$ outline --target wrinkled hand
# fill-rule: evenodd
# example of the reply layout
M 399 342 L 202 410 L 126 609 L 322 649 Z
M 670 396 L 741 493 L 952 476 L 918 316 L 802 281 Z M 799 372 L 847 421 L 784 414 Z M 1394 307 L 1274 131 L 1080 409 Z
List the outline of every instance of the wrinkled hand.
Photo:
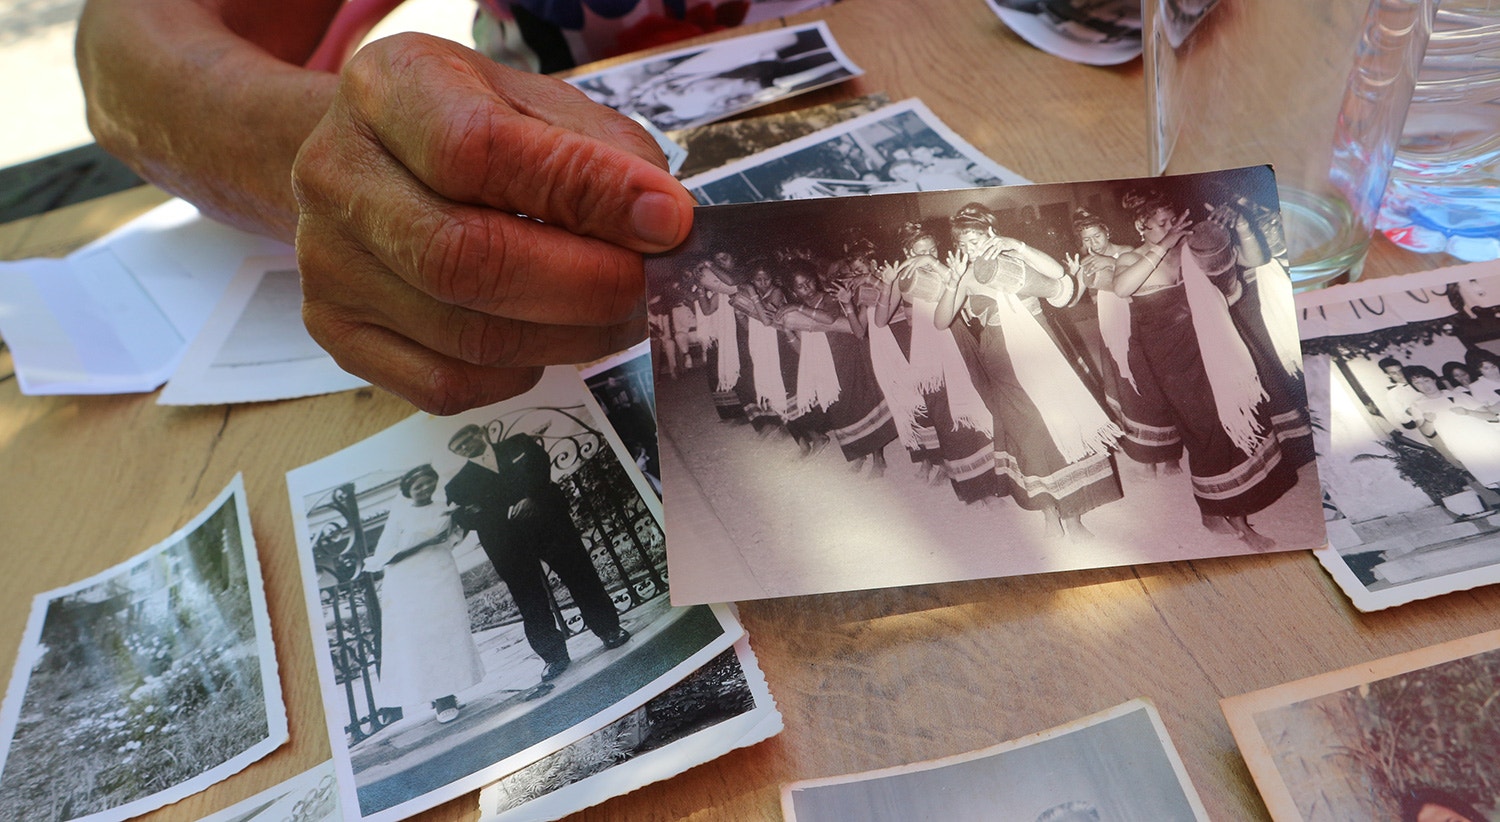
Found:
M 303 282 L 303 317 L 310 333 L 348 371 L 387 388 L 427 411 L 446 415 L 513 396 L 532 387 L 546 364 L 587 361 L 625 347 L 646 337 L 642 252 L 664 251 L 682 241 L 690 227 L 693 198 L 667 173 L 662 153 L 642 128 L 557 80 L 507 69 L 448 41 L 421 35 L 400 35 L 372 43 L 347 63 L 335 101 L 300 151 L 292 177 L 301 212 L 296 246 Z

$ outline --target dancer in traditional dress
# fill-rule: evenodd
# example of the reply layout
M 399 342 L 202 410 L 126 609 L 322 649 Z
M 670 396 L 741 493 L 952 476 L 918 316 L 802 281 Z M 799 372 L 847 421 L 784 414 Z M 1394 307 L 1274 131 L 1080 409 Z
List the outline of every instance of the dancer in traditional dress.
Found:
M 1120 442 L 1121 450 L 1132 459 L 1149 467 L 1151 474 L 1176 475 L 1181 473 L 1182 440 L 1167 409 L 1144 401 L 1129 366 L 1130 321 L 1130 301 L 1113 293 L 1113 284 L 1116 262 L 1121 255 L 1132 250 L 1130 246 L 1114 242 L 1109 228 L 1102 219 L 1081 208 L 1074 213 L 1073 229 L 1082 247 L 1082 255 L 1069 254 L 1065 259 L 1070 272 L 1082 287 L 1092 289 L 1104 351 L 1101 368 L 1106 398 L 1125 433 Z
M 750 266 L 749 288 L 741 288 L 731 299 L 731 305 L 746 318 L 748 349 L 755 391 L 755 404 L 747 409 L 751 420 L 764 436 L 779 422 L 798 445 L 804 458 L 818 451 L 828 443 L 822 409 L 816 406 L 799 406 L 794 395 L 798 382 L 799 356 L 796 335 L 779 327 L 775 321 L 788 300 L 783 290 L 775 283 L 768 260 L 759 260 Z
M 747 419 L 745 410 L 746 400 L 736 389 L 741 377 L 741 329 L 743 324 L 728 303 L 730 297 L 738 291 L 738 287 L 732 280 L 727 267 L 722 268 L 714 261 L 704 261 L 687 274 L 692 284 L 697 327 L 704 350 L 705 373 L 715 410 L 721 420 L 740 423 Z
M 952 219 L 952 231 L 960 250 L 949 258 L 951 276 L 937 302 L 933 320 L 938 327 L 950 327 L 964 314 L 982 327 L 977 339 L 965 333 L 955 333 L 976 386 L 992 413 L 996 470 L 1003 491 L 1025 509 L 1043 511 L 1046 535 L 1084 540 L 1094 535 L 1081 523 L 1082 514 L 1123 496 L 1111 449 L 1122 433 L 1095 400 L 1042 324 L 1040 298 L 1062 306 L 1074 298 L 1074 285 L 1061 264 L 1044 253 L 997 231 L 995 214 L 978 204 L 968 204 Z
M 798 332 L 801 342 L 796 400 L 806 414 L 820 408 L 826 415 L 827 432 L 856 471 L 869 461 L 871 477 L 882 476 L 887 466 L 884 448 L 898 436 L 887 404 L 874 375 L 869 349 L 862 333 L 864 329 L 851 323 L 852 294 L 846 286 L 840 289 L 842 300 L 821 290 L 812 271 L 803 264 L 790 266 L 790 287 L 794 300 L 782 308 L 777 317 L 778 326 Z
M 937 302 L 951 273 L 939 260 L 937 238 L 920 224 L 907 223 L 898 236 L 906 259 L 885 269 L 881 291 L 872 316 L 871 349 L 878 371 L 883 361 L 903 376 L 900 390 L 907 395 L 910 410 L 900 415 L 912 425 L 920 449 L 913 454 L 930 461 L 929 482 L 939 482 L 946 477 L 958 499 L 969 503 L 996 498 L 1001 486 L 996 474 L 992 416 L 975 386 L 951 328 L 939 328 L 934 318 Z
M 482 681 L 484 669 L 472 636 L 464 593 L 452 550 L 465 533 L 451 522 L 450 511 L 433 501 L 439 478 L 433 466 L 425 464 L 407 471 L 398 484 L 405 502 L 392 508 L 366 569 L 384 571 L 378 598 L 381 606 L 381 698 L 393 705 L 410 706 L 430 702 L 440 723 L 452 722 L 460 713 L 455 694 Z
M 1295 466 L 1284 460 L 1270 420 L 1270 409 L 1254 360 L 1235 327 L 1225 296 L 1205 273 L 1205 265 L 1184 248 L 1192 225 L 1186 211 L 1179 213 L 1160 194 L 1128 194 L 1124 200 L 1145 242 L 1120 256 L 1115 270 L 1114 293 L 1131 300 L 1130 368 L 1143 399 L 1170 413 L 1187 452 L 1194 496 L 1206 529 L 1238 537 L 1256 551 L 1274 548 L 1274 541 L 1252 528 L 1247 517 L 1271 505 L 1297 482 Z

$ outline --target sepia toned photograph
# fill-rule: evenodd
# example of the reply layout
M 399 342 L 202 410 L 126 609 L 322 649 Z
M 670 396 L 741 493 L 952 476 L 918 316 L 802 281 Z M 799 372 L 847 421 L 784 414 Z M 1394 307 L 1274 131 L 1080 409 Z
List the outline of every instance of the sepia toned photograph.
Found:
M 349 818 L 396 820 L 471 791 L 571 744 L 637 708 L 731 646 L 743 631 L 722 607 L 675 608 L 670 605 L 659 502 L 592 399 L 575 367 L 550 368 L 536 388 L 514 399 L 447 418 L 421 414 L 288 475 L 304 583 L 314 636 L 334 758 Z
M 1369 611 L 1500 581 L 1500 264 L 1480 263 L 1326 289 L 1298 296 L 1304 357 L 1308 374 L 1329 543 L 1317 556 L 1359 610 Z
M 293 255 L 281 257 L 251 257 L 236 273 L 198 335 L 191 341 L 174 373 L 158 397 L 158 403 L 168 405 L 193 405 L 271 401 L 353 389 L 369 385 L 363 380 L 347 373 L 314 341 L 300 320 L 302 295 L 300 277 Z
M 669 777 L 735 749 L 762 741 L 780 732 L 782 723 L 745 636 L 734 647 L 631 713 L 591 735 L 480 790 L 481 822 L 517 822 L 521 820 L 556 819 Z
M 794 782 L 782 788 L 785 822 L 811 822 L 941 820 L 948 822 L 987 822 L 998 819 L 1038 822 L 1205 822 L 1209 818 L 1154 707 L 1147 700 L 1139 699 L 1059 727 L 979 751 L 865 773 Z
M 1500 723 L 1491 707 L 1500 696 L 1500 632 L 1490 632 L 1222 700 L 1223 711 L 1271 817 L 1278 822 L 1340 822 L 1353 819 L 1414 820 L 1418 822 L 1483 822 L 1497 817 L 1496 797 L 1500 797 Z
M 218 499 L 177 533 L 125 563 L 71 586 L 36 596 L 0 718 L 0 818 L 112 822 L 138 816 L 196 793 L 244 769 L 288 741 L 288 730 L 261 576 L 242 481 L 238 475 Z
M 735 161 L 871 112 L 890 103 L 889 97 L 882 92 L 821 105 L 800 108 L 792 111 L 746 117 L 672 132 L 666 136 L 688 153 L 685 161 L 674 173 L 683 178 L 696 176 Z
M 663 54 L 567 79 L 594 101 L 628 115 L 639 115 L 664 132 L 702 125 L 857 76 L 864 73 L 843 54 L 823 21 L 810 24 L 755 33 Z
M 944 190 L 1025 183 L 1025 179 L 989 159 L 946 126 L 919 100 L 905 100 L 683 180 L 685 185 L 701 205 L 709 205 L 886 193 Z
M 1284 257 L 1271 253 L 1277 199 L 1269 167 L 1197 175 L 700 207 L 689 239 L 675 251 L 646 261 L 650 297 L 693 312 L 699 347 L 656 390 L 674 603 L 714 602 L 1319 547 L 1326 541 L 1290 283 Z

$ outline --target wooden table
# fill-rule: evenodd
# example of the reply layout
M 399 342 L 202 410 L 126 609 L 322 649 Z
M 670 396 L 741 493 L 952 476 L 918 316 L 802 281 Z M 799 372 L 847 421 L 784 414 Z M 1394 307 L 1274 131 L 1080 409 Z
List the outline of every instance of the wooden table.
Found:
M 969 751 L 1047 728 L 1143 695 L 1154 700 L 1213 819 L 1264 819 L 1266 815 L 1217 703 L 1220 698 L 1494 628 L 1500 595 L 1495 588 L 1459 593 L 1370 615 L 1357 613 L 1308 553 L 1285 553 L 744 603 L 740 611 L 787 727 L 778 737 L 577 815 L 582 820 L 779 820 L 779 788 L 784 782 L 882 767 Z M 404 402 L 373 388 L 287 402 L 202 408 L 156 406 L 153 395 L 23 398 L 12 378 L 0 383 L 0 642 L 9 668 L 34 595 L 92 575 L 163 539 L 208 504 L 236 472 L 243 472 L 265 577 L 292 732 L 291 742 L 239 776 L 146 819 L 196 819 L 311 767 L 329 756 L 284 480 L 285 473 L 384 429 L 414 412 Z M 1139 60 L 1114 70 L 1084 67 L 1046 55 L 1018 40 L 977 0 L 849 0 L 820 14 L 866 76 L 796 102 L 802 105 L 872 92 L 923 99 L 939 117 L 989 156 L 1039 182 L 1145 175 L 1144 73 Z M 159 191 L 139 189 L 0 228 L 0 258 L 62 253 L 162 200 Z M 1366 275 L 1382 275 L 1446 265 L 1447 258 L 1409 255 L 1378 238 Z M 423 820 L 476 819 L 473 796 L 424 813 Z

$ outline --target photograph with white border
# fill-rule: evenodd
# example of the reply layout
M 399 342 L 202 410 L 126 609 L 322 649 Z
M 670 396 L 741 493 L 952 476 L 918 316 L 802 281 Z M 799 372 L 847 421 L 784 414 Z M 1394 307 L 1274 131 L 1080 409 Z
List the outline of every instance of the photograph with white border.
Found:
M 676 250 L 646 259 L 648 301 L 692 309 L 706 352 L 674 379 L 657 379 L 656 394 L 674 603 L 717 602 L 1322 547 L 1326 542 L 1288 268 L 1266 239 L 1278 203 L 1271 169 L 1264 166 L 1192 175 L 709 206 L 696 208 L 693 232 Z
M 1026 179 L 988 158 L 949 128 L 918 99 L 907 99 L 683 180 L 684 185 L 702 205 L 711 205 L 885 193 L 943 190 L 1027 183 Z
M 338 795 L 337 782 L 331 761 L 326 761 L 263 792 L 203 818 L 197 822 L 344 822 Z
M 294 256 L 252 257 L 237 271 L 200 333 L 189 344 L 180 363 L 158 397 L 159 405 L 188 405 L 239 403 L 279 400 L 367 387 L 367 382 L 344 371 L 313 339 L 301 321 L 301 279 Z
M 256 554 L 242 478 L 238 474 L 214 502 L 171 536 L 126 562 L 72 585 L 36 596 L 0 718 L 0 818 L 117 822 L 169 805 L 232 776 L 276 749 L 289 738 L 262 577 Z
M 733 648 L 625 717 L 579 741 L 480 790 L 481 822 L 520 822 L 524 820 L 558 819 L 654 782 L 666 779 L 739 748 L 755 744 L 779 733 L 783 724 L 745 636 Z
M 774 29 L 656 55 L 596 72 L 567 78 L 568 82 L 599 103 L 628 115 L 640 115 L 663 132 L 701 125 L 861 75 L 863 71 L 843 54 L 824 21 L 799 26 Z
M 1358 609 L 1370 611 L 1500 581 L 1500 263 L 1488 262 L 1372 280 L 1299 294 L 1296 298 L 1316 436 L 1329 545 L 1315 554 Z
M 1142 2 L 1138 0 L 986 0 L 987 5 L 1009 28 L 1028 43 L 1052 55 L 1086 65 L 1115 65 L 1127 62 L 1142 55 Z
M 890 98 L 882 92 L 843 100 L 771 114 L 752 115 L 692 128 L 673 131 L 666 136 L 687 151 L 687 157 L 675 174 L 683 178 L 705 173 L 721 166 L 870 112 L 890 104 Z
M 513 399 L 448 417 L 419 414 L 323 459 L 289 472 L 287 479 L 309 612 L 327 721 L 346 817 L 395 821 L 466 793 L 554 752 L 626 715 L 730 647 L 744 632 L 725 607 L 673 608 L 669 601 L 659 501 L 638 472 L 573 366 L 550 367 L 534 389 Z
M 986 822 L 1000 818 L 1022 822 L 1207 822 L 1208 816 L 1159 715 L 1149 700 L 1137 699 L 1070 723 L 985 749 L 938 759 L 849 775 L 799 781 L 782 787 L 782 805 L 785 822 L 904 822 L 908 820 L 944 820 L 948 822 Z
M 1500 630 L 1448 642 L 1221 700 L 1222 709 L 1271 817 L 1278 822 L 1340 822 L 1357 819 L 1430 820 L 1481 822 L 1495 818 L 1500 790 L 1500 716 L 1492 708 L 1500 696 Z

